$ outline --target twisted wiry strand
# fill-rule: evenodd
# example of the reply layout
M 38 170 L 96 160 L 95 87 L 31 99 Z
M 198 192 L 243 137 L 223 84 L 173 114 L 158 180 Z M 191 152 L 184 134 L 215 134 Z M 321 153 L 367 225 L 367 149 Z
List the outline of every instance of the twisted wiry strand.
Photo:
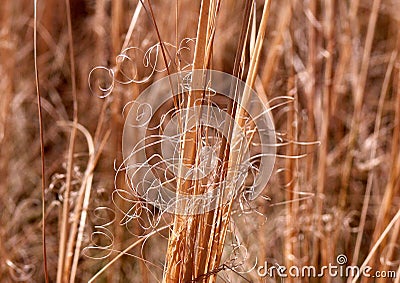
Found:
M 5 262 L 8 267 L 10 271 L 11 278 L 17 282 L 27 281 L 31 280 L 35 271 L 35 266 L 32 264 L 18 264 L 8 259 Z
M 134 83 L 141 84 L 148 82 L 152 78 L 155 73 L 162 73 L 166 71 L 168 67 L 174 64 L 178 70 L 186 70 L 192 67 L 191 61 L 193 44 L 195 43 L 195 39 L 191 38 L 184 38 L 177 46 L 163 41 L 163 47 L 161 47 L 161 43 L 157 43 L 144 50 L 138 47 L 127 47 L 122 50 L 120 54 L 115 57 L 115 67 L 98 66 L 94 67 L 89 73 L 88 78 L 89 91 L 100 98 L 105 98 L 111 94 L 114 88 L 117 83 L 122 85 Z M 173 54 L 166 58 L 167 66 L 162 66 L 162 59 L 161 48 L 166 48 L 169 50 L 168 55 Z

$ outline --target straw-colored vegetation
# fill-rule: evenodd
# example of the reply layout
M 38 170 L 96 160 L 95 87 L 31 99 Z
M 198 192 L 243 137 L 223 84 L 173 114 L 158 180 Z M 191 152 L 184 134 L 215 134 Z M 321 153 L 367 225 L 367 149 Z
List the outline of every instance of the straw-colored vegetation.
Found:
M 280 282 L 279 276 L 261 277 L 256 270 L 266 262 L 287 266 L 326 266 L 337 263 L 339 254 L 347 257 L 347 265 L 371 266 L 373 271 L 397 271 L 397 278 L 330 278 L 327 273 L 321 278 L 286 278 L 285 282 L 349 282 L 400 282 L 400 13 L 400 2 L 393 0 L 342 1 L 338 0 L 242 0 L 176 0 L 172 1 L 90 0 L 5 0 L 0 8 L 0 282 Z M 276 164 L 268 185 L 257 199 L 250 201 L 241 190 L 237 197 L 201 214 L 175 214 L 152 205 L 135 193 L 125 167 L 122 143 L 124 120 L 132 101 L 154 81 L 181 70 L 212 69 L 235 75 L 253 89 L 273 114 L 276 131 Z M 232 125 L 224 129 L 229 138 L 220 140 L 216 171 L 207 179 L 186 180 L 165 175 L 162 181 L 182 195 L 201 194 L 234 178 L 244 158 L 236 150 L 237 133 Z M 213 131 L 198 127 L 179 136 L 181 168 L 199 167 L 201 143 Z M 249 147 L 257 143 L 259 136 L 245 109 L 227 102 L 223 108 L 245 132 Z M 211 102 L 203 91 L 189 90 L 170 103 L 170 109 L 201 106 Z M 155 165 L 163 161 L 155 138 L 148 152 Z M 171 118 L 156 112 L 149 124 L 158 125 Z M 244 106 L 250 94 L 245 91 L 240 99 Z M 154 130 L 148 130 L 152 138 L 156 136 Z

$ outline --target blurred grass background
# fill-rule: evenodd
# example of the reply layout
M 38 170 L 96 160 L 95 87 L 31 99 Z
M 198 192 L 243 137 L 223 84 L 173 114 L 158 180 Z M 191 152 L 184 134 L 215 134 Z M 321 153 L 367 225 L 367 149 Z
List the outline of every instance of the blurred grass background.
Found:
M 361 265 L 400 207 L 400 81 L 400 15 L 400 2 L 392 0 L 342 1 L 338 0 L 272 1 L 270 15 L 255 90 L 271 99 L 281 96 L 293 96 L 294 102 L 274 110 L 276 126 L 283 140 L 294 141 L 279 149 L 279 153 L 304 157 L 297 159 L 281 158 L 277 160 L 276 172 L 264 194 L 272 201 L 258 201 L 258 209 L 266 217 L 256 217 L 245 220 L 237 219 L 237 229 L 250 253 L 261 262 L 272 259 L 287 266 L 336 263 L 336 255 L 345 254 L 351 263 Z M 41 191 L 40 154 L 33 58 L 33 2 L 26 0 L 5 0 L 0 8 L 0 282 L 43 282 L 41 238 Z M 89 72 L 97 65 L 115 67 L 115 58 L 120 53 L 137 1 L 117 0 L 70 0 L 77 100 L 77 120 L 92 137 L 99 158 L 94 170 L 87 224 L 83 236 L 83 247 L 88 246 L 95 223 L 95 209 L 104 206 L 114 207 L 111 197 L 114 186 L 114 162 L 121 163 L 122 108 L 150 83 L 164 74 L 156 74 L 145 84 L 116 85 L 112 95 L 103 100 L 90 93 L 88 85 Z M 68 174 L 71 174 L 71 193 L 68 223 L 74 218 L 74 208 L 90 157 L 85 137 L 79 131 L 74 142 L 72 170 L 68 170 L 71 130 L 57 122 L 73 120 L 73 97 L 66 6 L 64 1 L 45 0 L 38 3 L 38 61 L 45 133 L 47 250 L 50 281 L 55 283 L 63 219 L 62 211 Z M 183 38 L 195 38 L 200 1 L 177 0 L 173 1 L 151 1 L 163 41 L 177 45 Z M 211 67 L 232 74 L 244 5 L 241 1 L 223 0 L 219 11 Z M 101 282 L 157 282 L 141 260 L 125 256 L 107 270 Z M 400 257 L 399 240 L 400 221 L 396 221 L 368 264 L 375 270 L 398 270 Z M 158 42 L 150 17 L 141 11 L 128 45 L 144 50 Z M 161 280 L 167 232 L 150 239 L 145 247 L 131 252 L 156 264 L 155 278 Z M 75 282 L 86 282 L 109 260 L 95 260 L 81 255 Z M 122 251 L 135 237 L 116 221 L 111 227 L 114 237 L 114 249 Z M 251 273 L 248 278 L 256 282 L 273 282 L 279 279 L 262 279 Z M 256 23 L 260 20 L 263 2 L 256 1 Z M 319 282 L 344 282 L 344 279 L 320 278 Z M 138 73 L 144 76 L 149 71 L 138 63 Z M 243 282 L 242 278 L 231 272 L 232 282 Z M 370 279 L 365 282 L 392 282 L 387 280 Z M 301 282 L 289 278 L 287 282 Z

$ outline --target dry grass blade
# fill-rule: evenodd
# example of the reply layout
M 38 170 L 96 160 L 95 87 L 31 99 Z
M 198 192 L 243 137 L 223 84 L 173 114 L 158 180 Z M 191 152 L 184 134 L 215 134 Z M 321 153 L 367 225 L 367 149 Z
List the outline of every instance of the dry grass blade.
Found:
M 400 104 L 400 73 L 397 67 L 397 83 L 394 113 L 394 126 L 392 140 L 390 170 L 387 183 L 385 189 L 380 206 L 378 212 L 376 224 L 373 234 L 372 239 L 372 243 L 375 243 L 380 236 L 385 227 L 389 221 L 392 211 L 392 200 L 399 192 L 400 164 Z M 377 257 L 376 256 L 374 255 L 371 260 L 374 265 Z M 400 44 L 400 33 L 398 33 L 398 44 Z M 396 61 L 399 62 L 399 58 L 397 56 Z
M 218 216 L 218 211 L 212 211 L 205 214 L 203 224 L 205 227 L 204 233 L 200 234 L 199 245 L 199 250 L 195 275 L 196 278 L 204 274 L 208 274 L 210 270 L 208 267 L 213 244 L 218 244 L 218 239 L 214 239 L 215 233 L 217 232 L 214 224 Z M 252 7 L 252 0 L 246 1 L 243 17 L 243 20 L 238 45 L 236 52 L 233 70 L 233 74 L 235 77 L 239 77 L 242 71 L 241 66 L 243 67 L 242 56 L 245 50 L 247 36 L 250 25 L 250 18 Z M 217 169 L 218 170 L 216 183 L 219 183 L 225 174 L 226 169 L 225 165 L 229 156 L 229 148 L 226 143 L 231 139 L 232 129 L 232 121 L 229 119 L 225 123 L 224 132 L 227 138 L 222 140 L 220 147 Z M 231 101 L 229 101 L 226 112 L 233 116 L 234 109 L 236 109 L 236 105 Z M 233 94 L 235 91 L 237 86 L 233 84 L 230 90 Z
M 49 282 L 47 262 L 46 236 L 46 212 L 45 191 L 46 187 L 45 178 L 45 163 L 44 140 L 44 132 L 42 112 L 42 108 L 40 91 L 39 80 L 39 75 L 37 59 L 37 0 L 34 0 L 34 53 L 35 75 L 35 79 L 37 99 L 38 111 L 39 126 L 40 132 L 40 144 L 41 166 L 41 175 L 42 207 L 42 235 L 43 257 L 45 281 Z
M 82 203 L 82 210 L 80 214 L 79 230 L 76 239 L 75 249 L 73 253 L 74 255 L 71 271 L 71 277 L 70 282 L 75 282 L 75 280 L 78 268 L 78 263 L 80 256 L 81 249 L 83 241 L 84 231 L 86 225 L 86 221 L 87 217 L 90 198 L 91 193 L 94 169 L 99 159 L 101 152 L 110 136 L 111 131 L 108 131 L 105 135 L 99 147 L 97 155 L 93 159 L 91 163 L 89 164 L 85 173 L 85 177 L 86 185 L 84 197 Z
M 74 54 L 71 15 L 70 1 L 66 0 L 65 2 L 67 14 L 67 20 L 69 44 L 69 51 L 71 74 L 71 80 L 73 103 L 73 120 L 74 126 L 71 131 L 68 149 L 67 174 L 66 183 L 66 189 L 64 194 L 63 211 L 61 225 L 59 252 L 59 257 L 57 273 L 57 282 L 69 282 L 70 270 L 66 269 L 66 261 L 68 256 L 66 253 L 68 239 L 69 223 L 70 197 L 72 186 L 72 175 L 74 160 L 74 151 L 78 119 L 77 89 L 76 85 L 75 62 L 75 52 Z
M 93 282 L 106 270 L 114 263 L 124 255 L 130 250 L 147 240 L 150 237 L 170 227 L 172 225 L 167 225 L 162 227 L 161 227 L 154 231 L 144 236 L 140 240 L 136 241 L 130 245 L 121 252 L 108 263 L 89 280 L 88 283 L 92 283 Z
M 333 56 L 334 56 L 334 39 L 333 35 L 334 29 L 334 12 L 335 6 L 332 0 L 325 1 L 326 19 L 326 26 L 325 35 L 327 43 L 327 56 L 325 68 L 324 91 L 322 101 L 322 107 L 324 110 L 322 120 L 320 141 L 321 139 L 321 146 L 319 154 L 318 166 L 318 170 L 317 174 L 318 178 L 317 190 L 316 207 L 315 215 L 323 215 L 323 203 L 326 180 L 327 163 L 329 122 L 331 117 L 330 108 L 332 92 Z M 316 237 L 314 240 L 314 255 L 318 253 L 317 250 L 325 248 L 318 244 L 320 240 Z M 322 220 L 319 216 L 316 226 L 318 231 L 322 231 Z M 325 258 L 322 258 L 322 264 L 325 265 L 329 261 Z
M 276 65 L 282 55 L 280 51 L 282 47 L 284 36 L 285 31 L 288 27 L 290 23 L 290 20 L 292 16 L 292 10 L 291 1 L 287 1 L 284 5 L 279 5 L 280 7 L 277 26 L 278 26 L 276 34 L 273 39 L 271 45 L 271 49 L 268 53 L 266 61 L 262 73 L 262 83 L 265 89 L 269 90 L 270 83 L 273 78 L 276 69 Z M 309 2 L 312 3 L 312 1 Z
M 368 255 L 360 267 L 360 270 L 364 270 L 367 265 L 374 256 L 376 252 L 380 245 L 391 230 L 396 223 L 396 222 L 400 220 L 400 209 L 399 209 L 396 214 L 391 220 L 390 222 L 386 227 L 383 232 L 379 237 L 372 247 Z M 357 282 L 358 277 L 359 279 L 360 274 L 357 274 L 352 280 L 351 282 L 353 283 Z
M 83 230 L 85 226 L 89 199 L 92 187 L 93 175 L 93 171 L 96 165 L 96 159 L 94 142 L 88 130 L 81 125 L 77 123 L 77 129 L 84 134 L 88 145 L 89 159 L 81 186 L 78 193 L 78 198 L 75 205 L 73 214 L 74 216 L 69 233 L 66 252 L 65 269 L 70 272 L 69 281 L 74 283 L 75 281 L 77 265 L 80 254 L 80 250 L 82 242 L 82 238 Z M 58 125 L 65 127 L 74 127 L 73 123 L 64 123 L 62 122 Z M 105 137 L 99 148 L 100 152 L 110 133 L 109 131 Z
M 165 282 L 174 282 L 177 280 L 194 280 L 205 277 L 208 283 L 216 281 L 216 275 L 213 271 L 218 269 L 221 259 L 227 231 L 229 225 L 232 201 L 229 204 L 215 210 L 214 214 L 204 215 L 205 223 L 209 223 L 211 219 L 215 220 L 208 232 L 215 238 L 209 242 L 210 247 L 203 244 L 199 246 L 203 246 L 210 250 L 207 260 L 204 254 L 200 257 L 200 270 L 194 273 L 193 277 L 194 262 L 193 257 L 194 250 L 198 227 L 195 227 L 204 221 L 199 221 L 197 216 L 184 217 L 175 215 L 174 229 L 171 233 L 167 254 L 167 265 L 165 277 Z M 209 29 L 208 26 L 209 21 L 207 17 L 210 4 L 208 1 L 203 1 L 201 7 L 195 53 L 193 69 L 204 68 L 206 60 L 204 58 L 205 54 L 206 38 Z M 261 49 L 265 34 L 270 5 L 270 1 L 266 1 L 264 7 L 259 30 L 253 53 L 250 59 L 250 65 L 246 83 L 250 87 L 254 86 Z M 190 132 L 184 134 L 182 149 L 182 160 L 192 167 L 195 162 L 195 149 L 196 131 Z M 188 103 L 188 108 L 192 107 L 201 102 L 202 93 L 189 92 Z M 191 193 L 187 191 L 192 182 L 188 181 L 181 183 L 178 182 L 178 193 Z M 238 156 L 233 156 L 231 151 L 228 161 L 228 168 L 236 168 L 237 164 L 236 162 L 240 162 Z M 244 111 L 241 107 L 235 117 L 239 126 L 244 126 Z M 241 101 L 241 105 L 245 107 L 250 94 L 246 88 Z M 193 85 L 202 85 L 201 78 L 193 77 Z M 228 169 L 228 173 L 225 178 L 233 180 L 235 176 L 231 175 L 233 171 Z M 208 241 L 208 235 L 203 235 L 202 239 Z M 234 135 L 232 144 L 236 144 Z M 239 49 L 237 54 L 241 54 Z
M 298 217 L 298 205 L 295 201 L 295 197 L 298 187 L 296 172 L 297 172 L 298 161 L 293 159 L 287 159 L 285 163 L 285 171 L 286 199 L 286 224 L 287 234 L 284 240 L 284 252 L 285 266 L 294 266 L 294 262 L 293 257 L 298 255 L 297 251 L 295 251 L 295 247 L 291 240 L 295 234 L 293 227 L 295 222 Z M 289 52 L 286 59 L 286 64 L 289 71 L 289 78 L 287 84 L 287 92 L 289 97 L 297 98 L 297 92 L 295 84 L 295 74 L 293 64 L 293 55 L 294 57 L 293 43 L 292 39 L 294 35 L 291 35 L 291 39 L 287 43 Z M 298 137 L 297 126 L 296 107 L 295 103 L 291 103 L 289 106 L 287 118 L 287 138 L 291 141 L 297 141 Z M 297 147 L 294 142 L 289 144 L 286 154 L 289 156 L 295 156 L 297 152 Z M 288 283 L 293 282 L 292 278 L 288 278 Z
M 174 225 L 170 236 L 167 253 L 167 265 L 164 280 L 166 282 L 174 282 L 178 280 L 188 281 L 192 280 L 193 262 L 193 253 L 196 234 L 194 224 L 194 217 L 191 216 L 187 217 L 176 215 L 174 219 Z M 193 69 L 203 69 L 205 65 L 206 46 L 208 41 L 207 37 L 209 29 L 209 18 L 210 0 L 202 0 L 201 5 L 196 42 L 195 52 L 193 65 Z M 179 170 L 183 170 L 183 166 L 193 166 L 195 161 L 196 139 L 197 131 L 186 131 L 182 137 L 181 156 L 182 163 Z M 190 108 L 201 103 L 202 93 L 198 91 L 190 91 L 188 96 L 187 107 Z M 177 190 L 177 194 L 191 194 L 188 190 L 191 185 L 191 180 L 186 180 L 178 179 Z M 201 85 L 201 78 L 197 77 L 193 78 L 193 85 Z M 186 120 L 186 125 L 189 123 Z
M 364 232 L 365 224 L 367 216 L 368 208 L 370 202 L 372 187 L 374 176 L 374 171 L 368 177 L 365 195 L 362 209 L 360 223 L 355 246 L 355 250 L 353 254 L 352 264 L 356 265 L 358 261 L 361 244 Z M 378 107 L 375 123 L 373 136 L 377 139 L 380 130 L 383 110 L 385 98 L 387 93 L 390 80 L 392 72 L 397 56 L 397 52 L 393 52 L 390 61 L 388 65 L 387 70 L 381 92 Z M 373 148 L 370 155 L 371 160 L 376 158 L 376 153 L 378 144 L 375 139 Z
M 369 67 L 371 51 L 373 42 L 378 15 L 380 4 L 381 6 L 381 0 L 374 0 L 369 20 L 363 55 L 359 75 L 357 78 L 357 84 L 354 96 L 354 112 L 350 130 L 347 154 L 344 164 L 341 183 L 342 189 L 339 198 L 340 206 L 343 208 L 346 204 L 346 198 L 353 159 L 354 157 L 352 152 L 355 146 L 361 121 L 362 109 L 367 78 Z

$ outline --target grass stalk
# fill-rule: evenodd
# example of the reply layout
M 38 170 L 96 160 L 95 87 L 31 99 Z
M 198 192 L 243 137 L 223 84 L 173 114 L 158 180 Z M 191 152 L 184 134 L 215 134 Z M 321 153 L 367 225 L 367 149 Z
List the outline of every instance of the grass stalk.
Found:
M 175 215 L 173 229 L 170 235 L 167 252 L 167 264 L 164 278 L 164 282 L 173 282 L 183 280 L 189 281 L 193 279 L 193 260 L 194 247 L 197 235 L 196 228 L 194 224 L 196 216 L 185 216 Z M 205 68 L 205 58 L 206 52 L 209 18 L 210 0 L 202 0 L 201 5 L 197 33 L 193 65 L 193 70 Z M 185 132 L 182 138 L 181 154 L 182 166 L 193 166 L 195 162 L 196 138 L 197 132 L 190 130 Z M 196 91 L 190 91 L 188 96 L 187 107 L 190 108 L 196 105 L 200 105 L 202 97 L 202 92 Z M 177 190 L 177 194 L 191 194 L 192 192 L 188 191 L 192 184 L 191 180 L 186 180 L 178 179 Z M 199 77 L 193 77 L 193 85 L 201 85 L 201 80 Z M 186 120 L 186 125 L 189 123 Z
M 250 92 L 250 90 L 254 85 L 257 73 L 261 49 L 265 36 L 271 1 L 266 0 L 264 4 L 263 11 L 255 45 L 253 54 L 251 54 L 250 64 L 246 82 L 247 87 L 245 90 L 241 99 L 240 106 L 235 115 L 236 126 L 243 128 L 245 124 L 245 118 L 244 107 L 248 104 Z M 209 270 L 215 270 L 218 266 L 220 262 L 225 242 L 226 234 L 229 226 L 233 200 L 231 200 L 227 205 L 223 205 L 220 209 L 220 213 L 217 219 L 217 223 L 216 230 L 217 242 L 213 243 L 212 249 L 210 266 Z M 241 161 L 238 155 L 238 150 L 232 147 L 229 152 L 227 180 L 230 180 L 234 178 L 233 174 L 235 170 L 228 170 L 232 168 L 237 168 Z M 233 139 L 231 143 L 233 145 L 241 144 L 234 140 L 238 138 L 237 136 L 232 136 Z M 216 277 L 214 274 L 210 276 L 214 281 Z M 233 129 L 233 134 L 237 129 Z
M 120 88 L 116 88 L 114 91 L 114 95 L 110 104 L 111 116 L 112 142 L 112 148 L 117 165 L 122 163 L 122 132 L 123 122 L 120 114 L 123 106 L 123 95 Z M 111 40 L 112 56 L 115 58 L 120 52 L 122 46 L 121 42 L 124 6 L 124 0 L 116 0 L 111 2 Z M 120 270 L 122 269 L 122 265 L 121 261 L 117 261 L 110 269 L 107 275 L 107 281 L 116 283 L 120 281 Z M 120 225 L 116 225 L 114 229 L 115 245 L 115 250 L 122 250 L 124 239 L 124 228 Z M 123 188 L 126 186 L 125 181 L 122 175 L 118 174 L 115 181 L 117 188 Z M 124 209 L 126 205 L 123 201 L 117 200 L 116 206 Z M 116 221 L 120 222 L 124 216 L 118 212 Z
M 322 221 L 321 217 L 323 213 L 324 200 L 327 164 L 329 123 L 331 114 L 329 110 L 331 101 L 332 91 L 334 44 L 334 39 L 333 35 L 334 27 L 334 12 L 335 6 L 333 0 L 327 0 L 324 5 L 325 9 L 325 32 L 327 56 L 325 65 L 324 80 L 324 85 L 322 101 L 322 109 L 324 109 L 322 118 L 320 142 L 321 142 L 319 155 L 317 176 L 318 180 L 317 187 L 316 208 L 315 215 L 318 215 L 317 225 L 316 225 L 318 233 L 323 233 Z M 319 239 L 315 238 L 313 253 L 318 254 L 318 249 L 323 249 L 324 247 L 318 245 Z M 328 264 L 328 258 L 322 258 L 322 265 Z
M 73 122 L 74 126 L 71 131 L 68 149 L 66 186 L 65 189 L 63 206 L 62 211 L 61 229 L 60 236 L 59 257 L 57 273 L 57 282 L 69 282 L 70 270 L 66 269 L 66 262 L 68 257 L 73 256 L 66 253 L 68 239 L 69 223 L 70 201 L 70 196 L 72 188 L 72 179 L 74 159 L 74 152 L 77 129 L 78 117 L 77 90 L 76 84 L 75 61 L 74 44 L 72 30 L 72 25 L 70 0 L 65 1 L 67 17 L 68 37 L 71 80 L 73 103 Z
M 194 275 L 197 277 L 202 274 L 206 274 L 210 271 L 208 267 L 211 251 L 210 246 L 212 246 L 214 240 L 215 226 L 214 224 L 218 213 L 217 211 L 210 211 L 203 217 L 204 219 L 205 233 L 200 235 L 199 246 L 199 250 L 197 262 L 197 271 Z M 243 19 L 241 31 L 239 39 L 238 47 L 236 52 L 233 70 L 233 76 L 239 77 L 241 70 L 240 70 L 242 54 L 245 49 L 246 37 L 249 27 L 252 1 L 250 0 L 246 1 L 243 15 Z M 220 147 L 220 155 L 218 160 L 220 160 L 217 167 L 219 171 L 217 175 L 221 176 L 226 159 L 229 155 L 229 149 L 227 146 L 227 141 L 230 137 L 229 132 L 232 126 L 230 121 L 225 121 L 226 125 L 224 131 L 228 137 L 228 138 L 222 140 Z M 227 113 L 232 115 L 234 104 L 230 102 L 227 107 Z M 232 86 L 231 92 L 233 92 L 235 86 Z M 220 179 L 215 182 L 219 183 Z
M 400 133 L 399 135 L 400 127 L 400 73 L 398 68 L 396 68 L 397 78 L 397 84 L 395 93 L 394 124 L 393 134 L 392 138 L 391 159 L 391 163 L 388 181 L 384 191 L 383 197 L 378 212 L 375 228 L 372 237 L 372 243 L 375 243 L 380 236 L 385 227 L 389 221 L 392 209 L 392 201 L 395 196 L 399 194 L 399 190 L 400 162 Z M 371 262 L 375 265 L 376 256 L 371 256 Z M 400 32 L 398 35 L 398 44 L 400 41 Z M 400 59 L 397 57 L 397 63 Z
M 150 237 L 170 227 L 172 225 L 166 225 L 164 226 L 159 228 L 142 237 L 142 238 L 136 241 L 130 245 L 121 252 L 116 256 L 99 271 L 92 277 L 90 279 L 87 283 L 91 283 L 93 282 L 112 265 L 120 259 L 123 255 L 127 254 L 127 252 L 145 241 Z
M 307 104 L 308 118 L 306 133 L 308 141 L 312 141 L 316 140 L 315 127 L 315 120 L 314 109 L 316 86 L 316 82 L 317 62 L 316 58 L 317 50 L 317 27 L 318 23 L 317 8 L 317 4 L 316 0 L 310 0 L 309 2 L 308 9 L 310 14 L 308 24 L 308 51 L 307 66 L 308 82 L 305 87 Z M 310 154 L 307 158 L 306 176 L 308 181 L 311 181 L 313 170 L 314 172 L 314 155 Z
M 373 137 L 374 135 L 374 143 L 370 155 L 370 159 L 372 160 L 376 158 L 378 142 L 378 137 L 381 126 L 384 104 L 389 85 L 391 79 L 392 73 L 397 56 L 397 52 L 393 52 L 389 63 L 387 69 L 386 73 L 382 87 L 376 116 Z M 361 245 L 364 233 L 364 231 L 371 195 L 375 175 L 375 171 L 373 170 L 368 177 L 361 215 L 359 227 L 352 261 L 352 265 L 356 265 L 358 261 Z
M 308 120 L 306 132 L 307 140 L 312 141 L 316 140 L 315 126 L 315 117 L 314 108 L 316 93 L 316 78 L 317 66 L 318 66 L 316 58 L 317 52 L 317 27 L 319 23 L 318 21 L 317 8 L 317 0 L 310 0 L 308 8 L 310 14 L 308 24 L 308 51 L 307 66 L 308 82 L 305 87 L 306 95 L 306 100 L 308 116 Z M 317 237 L 314 232 L 310 237 L 310 244 L 312 247 L 312 255 L 309 263 L 315 266 L 317 265 L 318 250 Z M 306 177 L 308 182 L 312 184 L 312 177 L 313 175 L 315 158 L 313 154 L 309 154 L 307 157 L 306 166 Z M 312 207 L 309 212 L 313 214 Z M 319 202 L 318 198 L 316 201 Z
M 347 154 L 343 166 L 341 182 L 341 189 L 339 197 L 339 204 L 342 209 L 346 206 L 347 198 L 347 193 L 349 185 L 353 160 L 353 151 L 356 144 L 362 113 L 362 109 L 365 93 L 365 89 L 369 67 L 370 59 L 376 24 L 378 16 L 381 0 L 374 0 L 369 20 L 363 55 L 354 95 L 354 109 L 348 141 Z
M 360 270 L 364 270 L 365 268 L 368 264 L 373 258 L 382 242 L 383 242 L 385 238 L 391 230 L 396 223 L 396 222 L 400 220 L 400 210 L 399 208 L 397 212 L 385 228 L 383 232 L 382 232 L 377 240 L 373 245 L 369 253 L 360 267 Z M 359 279 L 360 274 L 357 274 L 352 280 L 351 282 L 353 283 L 357 282 L 358 277 Z
M 275 74 L 277 65 L 282 55 L 282 46 L 284 37 L 283 36 L 289 25 L 292 17 L 292 7 L 297 2 L 295 1 L 290 5 L 290 1 L 286 1 L 285 5 L 281 5 L 278 17 L 277 30 L 275 35 L 271 42 L 271 48 L 268 52 L 266 62 L 262 71 L 262 82 L 264 89 L 268 92 L 270 88 L 270 82 L 272 81 Z
M 39 127 L 40 145 L 41 167 L 41 187 L 42 209 L 42 241 L 43 263 L 43 269 L 45 277 L 45 283 L 49 282 L 47 259 L 46 236 L 46 197 L 45 193 L 46 187 L 45 177 L 46 179 L 45 163 L 44 140 L 44 131 L 42 109 L 40 89 L 39 78 L 39 74 L 37 58 L 37 21 L 38 23 L 37 14 L 37 8 L 38 4 L 37 0 L 34 0 L 34 49 L 33 47 L 34 54 L 34 58 L 35 80 L 37 100 L 38 112 Z
M 298 209 L 298 203 L 296 203 L 295 199 L 298 188 L 296 172 L 297 172 L 297 160 L 288 158 L 285 162 L 285 173 L 284 180 L 285 178 L 286 201 L 286 229 L 287 231 L 285 236 L 284 253 L 285 266 L 291 266 L 295 265 L 294 258 L 296 257 L 295 244 L 292 239 L 295 237 L 296 233 L 295 222 L 296 224 Z M 289 156 L 295 156 L 297 153 L 297 149 L 295 143 L 297 140 L 297 121 L 295 105 L 293 102 L 288 105 L 287 120 L 287 140 L 294 142 L 290 142 L 286 150 L 286 154 Z M 286 61 L 287 68 L 289 69 L 289 78 L 287 84 L 287 96 L 293 98 L 297 97 L 296 82 L 293 61 L 294 52 L 292 39 L 294 35 L 291 35 L 291 38 L 287 48 L 289 50 Z M 288 283 L 294 282 L 292 278 L 287 278 Z

